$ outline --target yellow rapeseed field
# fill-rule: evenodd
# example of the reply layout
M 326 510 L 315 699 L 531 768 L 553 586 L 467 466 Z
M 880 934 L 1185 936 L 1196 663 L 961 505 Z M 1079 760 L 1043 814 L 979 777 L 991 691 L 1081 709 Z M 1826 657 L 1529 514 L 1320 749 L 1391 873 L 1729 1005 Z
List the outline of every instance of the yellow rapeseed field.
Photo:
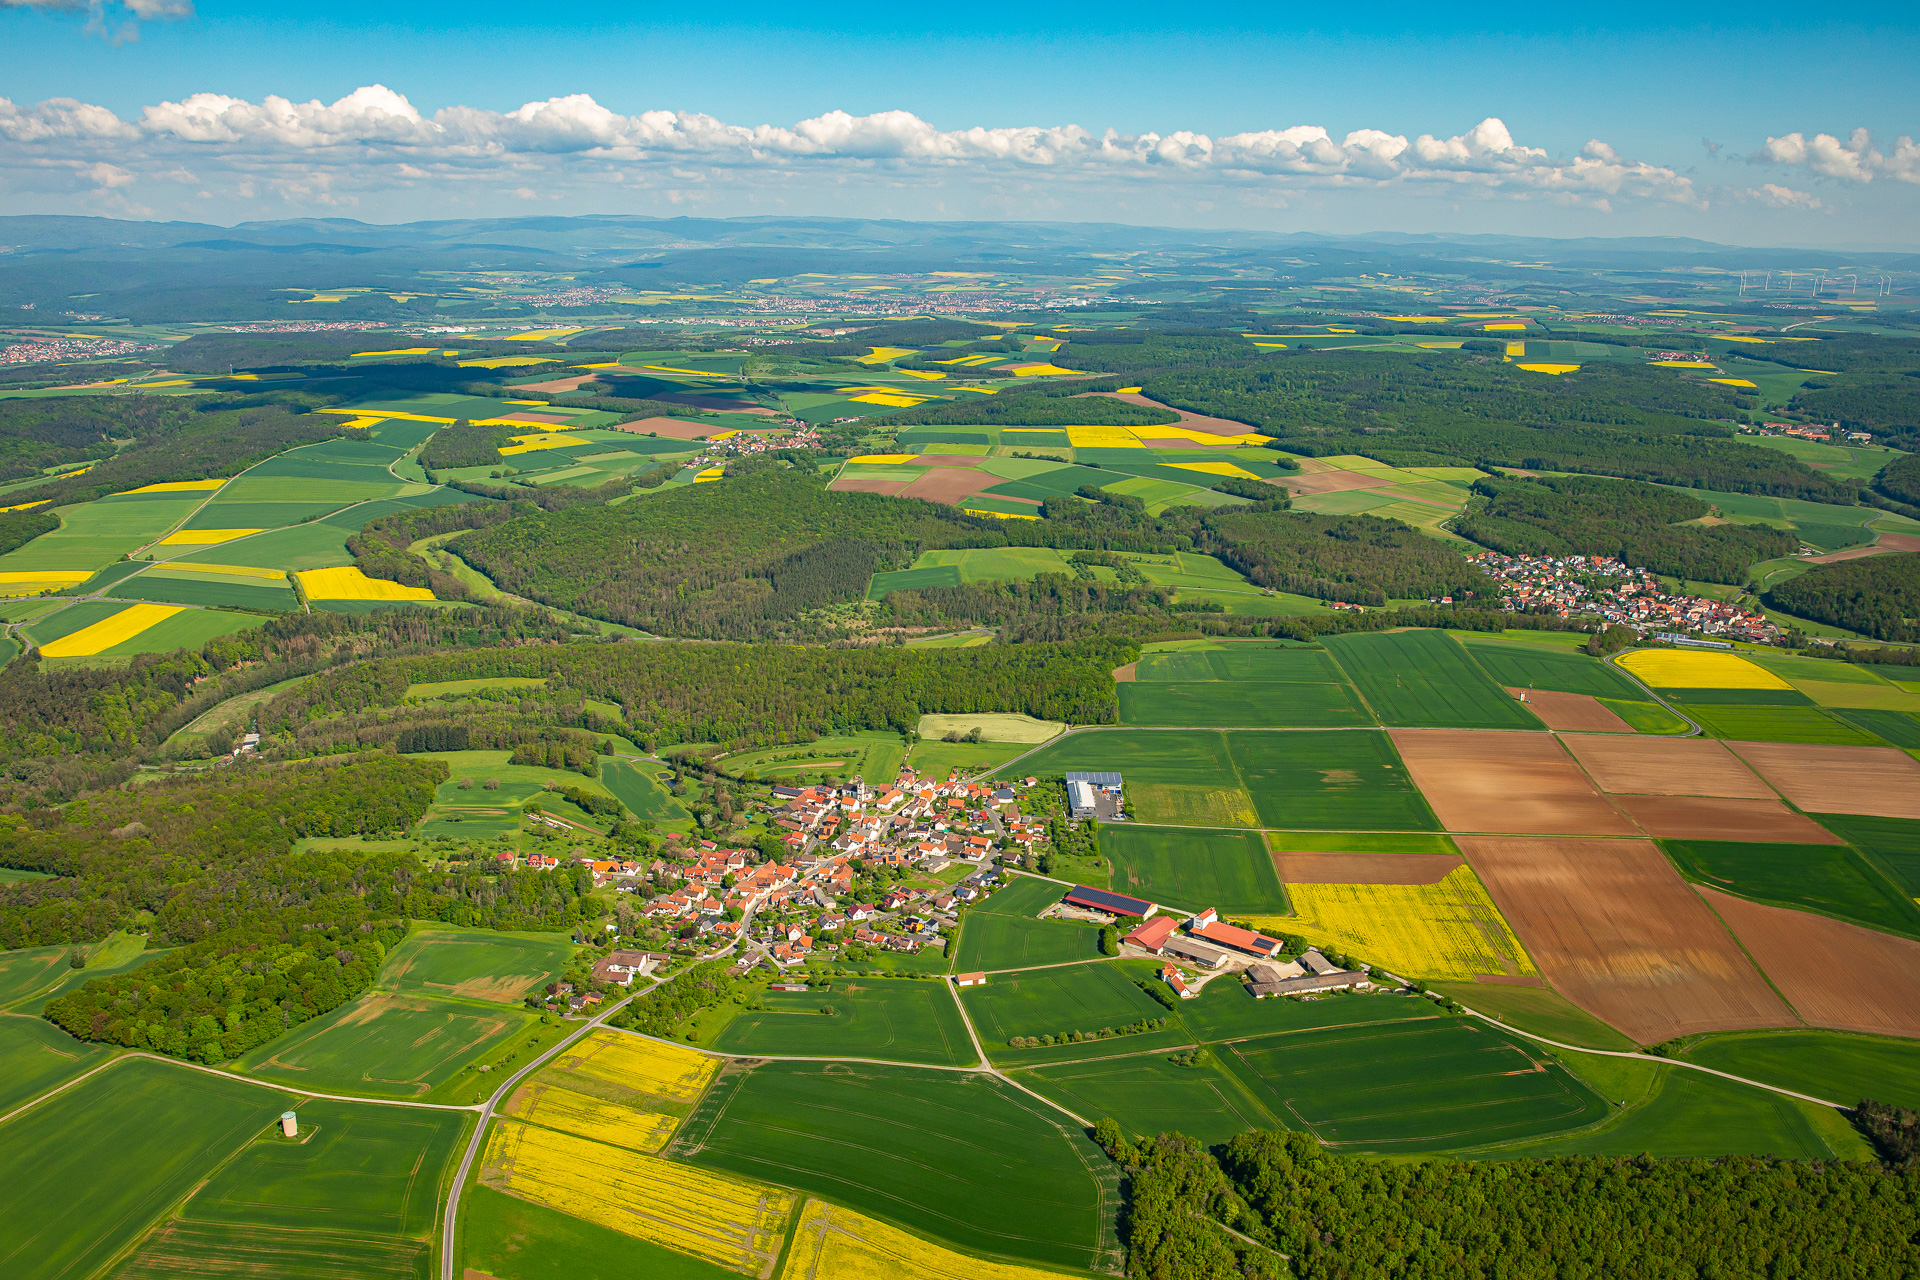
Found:
M 1068 427 L 1069 444 L 1077 448 L 1146 448 L 1141 440 L 1129 429 L 1115 427 Z
M 725 378 L 733 376 L 731 375 L 709 371 L 700 371 L 660 365 L 642 365 L 641 368 L 648 371 L 666 373 L 682 376 L 688 376 L 704 378 Z
M 1001 519 L 1014 519 L 1037 520 L 1040 516 L 997 511 L 963 508 L 963 514 L 979 517 L 989 517 Z
M 416 347 L 410 348 L 376 351 L 367 351 L 351 353 L 353 358 L 363 358 L 430 354 L 439 352 L 442 348 L 434 347 Z
M 207 546 L 216 545 L 262 532 L 262 528 L 179 530 L 163 539 L 158 545 L 167 546 Z
M 502 457 L 563 447 L 570 445 L 591 443 L 584 437 L 570 435 L 560 432 L 541 432 L 510 437 L 514 443 L 498 450 Z
M 367 578 L 357 566 L 346 566 L 299 571 L 295 574 L 305 595 L 313 600 L 433 600 L 430 589 L 410 587 L 391 581 Z
M 678 1046 L 612 1031 L 598 1030 L 555 1057 L 549 1069 L 565 1071 L 675 1101 L 691 1102 L 700 1096 L 718 1068 L 720 1059 Z
M 854 456 L 848 459 L 848 464 L 894 465 L 912 463 L 922 455 L 915 454 L 897 453 L 895 454 L 874 454 Z
M 1776 675 L 1734 654 L 1685 650 L 1638 650 L 1619 658 L 1620 665 L 1647 684 L 1656 688 L 1789 689 L 1791 685 Z
M 1578 370 L 1581 366 L 1577 364 L 1533 363 L 1521 363 L 1516 366 L 1522 370 L 1557 375 Z
M 33 571 L 0 572 L 0 597 L 24 596 L 38 594 L 45 591 L 69 588 L 77 585 L 92 576 L 91 572 Z
M 854 402 L 906 408 L 915 407 L 926 402 L 926 397 L 888 392 L 869 392 L 849 397 Z
M 1511 929 L 1471 869 L 1463 864 L 1434 885 L 1286 885 L 1297 917 L 1255 917 L 1254 925 L 1332 945 L 1404 977 L 1471 979 L 1475 974 L 1534 974 L 1538 973 Z
M 1243 478 L 1253 480 L 1261 479 L 1257 474 L 1235 464 L 1223 462 L 1204 462 L 1200 463 L 1172 463 L 1166 464 L 1176 469 L 1199 472 L 1204 474 Z
M 1524 341 L 1511 341 L 1506 344 L 1505 355 L 1512 360 L 1525 357 L 1526 345 Z
M 678 1118 L 644 1111 L 536 1080 L 515 1093 L 502 1113 L 518 1120 L 616 1146 L 655 1154 L 664 1147 L 678 1125 Z
M 166 561 L 162 566 L 167 573 L 181 571 L 273 580 L 284 580 L 288 574 L 280 569 L 175 561 Z
M 458 420 L 454 418 L 417 414 L 406 412 L 378 410 L 378 417 L 382 419 L 433 423 L 448 425 Z M 356 418 L 366 415 L 368 410 L 348 408 L 330 408 L 317 410 L 320 412 Z
M 1664 367 L 1698 369 L 1712 369 L 1716 367 L 1711 362 L 1701 361 L 1673 360 L 1657 360 L 1648 363 L 1657 366 Z
M 694 478 L 694 483 L 707 483 L 716 482 L 722 479 L 724 475 L 724 468 L 719 466 L 713 466 L 700 471 Z
M 31 509 L 46 504 L 52 500 L 45 498 L 10 506 L 0 507 L 0 513 L 10 512 Z
M 802 1211 L 800 1228 L 778 1280 L 1049 1280 L 1059 1273 L 979 1259 L 927 1242 L 887 1224 L 843 1208 L 809 1198 Z
M 109 617 L 62 638 L 40 646 L 41 655 L 50 657 L 91 656 L 102 652 L 134 637 L 167 618 L 184 610 L 178 606 L 142 603 L 133 605 Z
M 916 354 L 916 349 L 885 346 L 876 346 L 871 349 L 868 355 L 857 358 L 860 363 L 869 364 L 875 364 L 884 363 L 901 356 Z
M 125 496 L 135 494 L 177 492 L 200 492 L 217 490 L 228 483 L 227 479 L 217 478 L 192 481 L 156 483 L 120 493 L 113 496 Z
M 1758 385 L 1748 379 L 1733 378 L 1713 378 L 1706 380 L 1713 383 L 1738 387 L 1754 388 Z
M 559 362 L 558 358 L 542 357 L 493 357 L 458 362 L 459 367 L 478 367 L 492 369 L 507 367 L 517 367 Z
M 516 341 L 536 341 L 566 337 L 586 331 L 582 328 L 558 328 L 534 330 L 508 336 L 505 340 Z
M 936 371 L 908 369 L 901 369 L 900 372 L 912 377 L 925 380 L 940 380 L 945 379 L 947 375 Z
M 1039 363 L 1012 367 L 1010 371 L 1019 377 L 1074 375 L 1078 375 L 1082 372 L 1063 368 L 1049 363 Z
M 706 1172 L 648 1155 L 505 1119 L 492 1134 L 480 1178 L 486 1185 L 749 1275 L 768 1274 L 780 1249 L 793 1204 L 791 1192 Z

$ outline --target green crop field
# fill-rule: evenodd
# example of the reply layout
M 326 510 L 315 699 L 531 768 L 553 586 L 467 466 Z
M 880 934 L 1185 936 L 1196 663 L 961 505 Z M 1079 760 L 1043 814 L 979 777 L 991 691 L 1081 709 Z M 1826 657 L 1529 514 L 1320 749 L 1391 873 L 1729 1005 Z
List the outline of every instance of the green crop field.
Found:
M 440 1202 L 441 1176 L 469 1120 L 458 1113 L 309 1100 L 298 1106 L 301 1137 L 289 1140 L 273 1126 L 226 1164 L 113 1273 L 120 1280 L 228 1275 L 238 1259 L 261 1273 L 290 1280 L 322 1280 L 342 1274 L 379 1280 L 413 1280 L 426 1272 Z
M 510 751 L 476 751 L 424 753 L 422 758 L 443 760 L 448 766 L 451 776 L 437 788 L 435 804 L 439 805 L 505 807 L 516 807 L 542 791 L 549 782 L 561 787 L 571 786 L 597 794 L 610 794 L 599 781 L 571 771 L 510 763 Z M 462 790 L 460 782 L 471 779 L 473 786 Z M 485 785 L 489 779 L 499 784 L 490 791 Z
M 1887 931 L 1920 939 L 1920 906 L 1889 883 L 1852 849 L 1842 845 L 1766 844 L 1669 840 L 1660 842 L 1686 878 L 1755 899 L 1789 907 L 1809 909 Z
M 1774 1155 L 1789 1159 L 1868 1159 L 1868 1147 L 1840 1115 L 1746 1085 L 1678 1067 L 1633 1060 L 1568 1053 L 1565 1061 L 1612 1105 L 1610 1120 L 1588 1131 L 1516 1145 L 1487 1153 L 1487 1158 L 1508 1159 L 1579 1155 L 1653 1156 L 1657 1158 L 1716 1158 L 1727 1155 Z
M 103 650 L 101 656 L 116 657 L 147 653 L 164 653 L 183 648 L 198 649 L 214 639 L 260 626 L 271 619 L 262 615 L 211 609 L 194 609 L 190 608 L 167 618 L 126 641 Z M 285 592 L 287 608 L 293 607 L 291 592 Z
M 1084 922 L 1036 919 L 1036 913 L 1060 898 L 1066 887 L 1044 880 L 1021 877 L 969 911 L 963 923 L 952 971 L 997 970 L 1079 961 L 1098 955 L 1099 927 Z
M 726 1053 L 802 1056 L 841 1056 L 969 1066 L 977 1059 L 949 987 L 943 980 L 844 978 L 833 981 L 830 989 L 816 988 L 805 993 L 768 992 L 758 999 L 765 1008 L 739 1013 L 714 1041 L 714 1048 Z
M 1458 856 L 1459 850 L 1449 835 L 1420 832 L 1276 831 L 1267 832 L 1268 845 L 1276 852 L 1341 852 L 1442 854 Z
M 966 775 L 991 770 L 1031 749 L 1031 743 L 949 743 L 919 739 L 908 752 L 907 763 L 923 776 L 942 779 L 955 769 Z
M 314 1091 L 421 1100 L 454 1080 L 465 1067 L 527 1025 L 532 1016 L 524 1012 L 448 999 L 374 991 L 329 1014 L 301 1026 L 242 1059 L 240 1069 L 256 1077 Z
M 1221 680 L 1206 682 L 1135 682 L 1116 685 L 1122 723 L 1131 725 L 1183 727 L 1195 726 L 1234 727 L 1322 727 L 1373 723 L 1372 717 L 1361 709 L 1348 686 L 1341 684 L 1288 683 L 1259 680 Z M 1168 655 L 1199 658 L 1212 655 Z
M 1855 745 L 1881 745 L 1878 740 L 1827 712 L 1811 706 L 1701 704 L 1690 699 L 1680 705 L 1685 714 L 1697 721 L 1710 736 L 1737 741 L 1761 741 L 1795 743 Z
M 22 629 L 22 634 L 33 645 L 42 646 L 75 633 L 109 618 L 131 606 L 125 602 L 96 600 L 83 600 L 44 616 Z
M 1817 818 L 1824 826 L 1859 849 L 1869 861 L 1891 876 L 1909 897 L 1920 898 L 1920 821 L 1859 815 L 1823 815 Z
M 1779 1031 L 1775 1032 L 1725 1033 L 1706 1037 L 1686 1047 L 1680 1055 L 1684 1060 L 1825 1099 L 1849 1108 L 1865 1097 L 1920 1111 L 1920 1048 L 1912 1041 L 1820 1031 Z
M 1679 717 L 1665 707 L 1655 703 L 1607 698 L 1598 700 L 1637 732 L 1645 734 L 1683 734 L 1689 731 L 1689 726 Z
M 1343 682 L 1346 677 L 1327 651 L 1286 645 L 1254 643 L 1236 643 L 1201 654 L 1214 673 L 1213 678 L 1223 680 L 1257 680 L 1302 683 Z
M 347 531 L 323 522 L 316 521 L 250 536 L 189 553 L 179 558 L 190 563 L 222 564 L 266 568 L 276 568 L 291 572 L 308 569 L 351 564 L 353 559 L 345 545 Z
M 1195 911 L 1211 904 L 1225 914 L 1285 914 L 1291 909 L 1263 839 L 1258 833 L 1232 833 L 1108 824 L 1098 835 L 1100 850 L 1114 865 L 1110 887 L 1118 892 L 1176 904 Z
M 663 1280 L 738 1280 L 738 1273 L 603 1226 L 481 1186 L 470 1179 L 460 1204 L 460 1263 L 462 1275 L 482 1274 L 497 1280 Z
M 1262 826 L 1283 829 L 1392 830 L 1436 830 L 1440 827 L 1384 732 L 1331 730 L 1269 733 L 1247 732 L 1225 734 L 1238 777 L 1254 800 Z
M 1209 731 L 1118 731 L 1105 729 L 1062 736 L 1021 762 L 1016 772 L 1043 776 L 1081 770 L 1108 770 L 1122 772 L 1129 792 L 1136 783 L 1236 787 L 1223 734 Z M 1001 771 L 1006 777 L 1013 771 Z
M 61 965 L 50 985 L 43 985 L 15 1001 L 10 1008 L 10 1013 L 39 1016 L 48 1000 L 75 989 L 96 978 L 107 977 L 137 968 L 164 954 L 166 950 L 144 951 L 145 936 L 117 933 L 89 948 L 88 965 L 78 970 Z
M 418 926 L 388 955 L 375 982 L 381 989 L 514 1003 L 534 987 L 556 979 L 567 967 L 573 950 L 569 936 L 562 934 L 505 933 L 482 929 Z
M 0 1115 L 5 1113 L 105 1060 L 107 1053 L 106 1047 L 77 1040 L 41 1018 L 23 1015 L 0 1015 Z
M 0 1008 L 4 1008 L 44 991 L 50 990 L 69 973 L 68 947 L 43 947 L 0 952 Z
M 1232 1076 L 1206 1061 L 1180 1066 L 1165 1051 L 1132 1057 L 1019 1070 L 1019 1081 L 1085 1117 L 1113 1117 L 1132 1138 L 1149 1138 L 1166 1131 L 1182 1133 L 1209 1145 L 1223 1142 L 1244 1131 L 1287 1127 L 1266 1112 Z
M 115 598 L 233 609 L 244 609 L 268 612 L 291 612 L 299 607 L 293 589 L 287 582 L 193 573 L 171 574 L 161 570 L 128 578 L 110 589 Z
M 985 985 L 966 988 L 959 993 L 988 1052 L 996 1061 L 1019 1057 L 1007 1044 L 1014 1037 L 1058 1036 L 1075 1032 L 1090 1033 L 1166 1016 L 1166 1008 L 1136 986 L 1136 979 L 1149 979 L 1154 967 L 1151 963 L 1103 961 L 990 975 Z M 1125 1037 L 1101 1041 L 1097 1050 L 1090 1048 L 1086 1052 L 1125 1052 Z
M 1331 637 L 1325 642 L 1383 724 L 1392 726 L 1470 728 L 1540 728 L 1539 722 L 1481 670 L 1461 646 L 1439 631 L 1407 631 Z
M 1861 730 L 1904 750 L 1912 751 L 1920 748 L 1920 717 L 1911 712 L 1896 710 L 1851 708 L 1834 711 L 1840 718 Z
M 751 771 L 761 781 L 808 784 L 829 777 L 861 777 L 871 785 L 885 786 L 894 782 L 906 753 L 905 741 L 897 734 L 882 732 L 861 733 L 824 737 L 808 743 L 738 753 L 726 757 L 722 765 L 731 776 L 740 777 Z
M 600 766 L 601 779 L 607 790 L 624 804 L 637 818 L 665 825 L 684 822 L 688 815 L 663 784 L 647 769 L 623 762 L 607 761 Z
M 104 498 L 82 505 L 56 509 L 63 525 L 0 557 L 0 571 L 13 572 L 40 570 L 77 572 L 106 566 L 164 536 L 198 507 L 204 495 L 167 494 Z
M 1476 1011 L 1524 1031 L 1563 1043 L 1621 1052 L 1633 1049 L 1636 1043 L 1550 989 L 1485 983 L 1455 982 L 1430 984 L 1434 990 L 1450 996 Z
M 1437 1015 L 1237 1041 L 1220 1052 L 1227 1067 L 1267 1110 L 1337 1148 L 1410 1153 L 1454 1149 L 1532 1138 L 1592 1124 L 1606 1115 L 1606 1105 L 1592 1090 L 1540 1050 L 1483 1022 Z
M 864 1065 L 771 1062 L 747 1071 L 730 1066 L 712 1086 L 669 1150 L 695 1163 L 791 1187 L 980 1253 L 1053 1265 L 1088 1269 L 1117 1262 L 1113 1217 L 1119 1205 L 1117 1172 L 1081 1131 L 1043 1103 L 989 1076 Z
M 1505 687 L 1526 687 L 1635 701 L 1643 701 L 1645 694 L 1615 667 L 1600 659 L 1579 652 L 1488 638 L 1482 639 L 1470 634 L 1460 637 L 1474 661 L 1498 685 Z
M 293 1099 L 278 1091 L 151 1060 L 132 1058 L 8 1121 L 0 1147 L 0 1185 L 7 1187 L 7 1203 L 34 1209 L 0 1216 L 0 1269 L 13 1276 L 73 1280 L 95 1274 L 143 1233 L 154 1219 L 186 1194 L 226 1158 L 266 1128 Z

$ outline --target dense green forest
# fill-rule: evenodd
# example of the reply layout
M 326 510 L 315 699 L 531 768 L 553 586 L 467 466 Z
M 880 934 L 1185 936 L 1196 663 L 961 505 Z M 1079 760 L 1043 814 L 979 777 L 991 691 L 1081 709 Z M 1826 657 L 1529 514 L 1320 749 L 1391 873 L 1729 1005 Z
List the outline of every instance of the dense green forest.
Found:
M 1056 361 L 1080 370 L 1130 376 L 1175 370 L 1198 370 L 1232 368 L 1263 359 L 1262 351 L 1237 333 L 1135 330 L 1073 333 L 1069 344 L 1056 355 Z
M 1843 429 L 1869 432 L 1881 443 L 1904 449 L 1920 448 L 1920 373 L 1856 376 L 1837 381 L 1814 380 L 1792 397 L 1790 410 L 1823 421 L 1838 423 Z
M 170 735 L 229 697 L 361 659 L 418 652 L 561 641 L 570 633 L 536 612 L 503 608 L 432 609 L 413 607 L 363 615 L 319 612 L 289 615 L 208 643 L 200 649 L 134 657 L 126 666 L 45 666 L 29 658 L 17 659 L 0 671 L 0 804 L 32 807 L 66 801 L 83 790 L 114 785 L 130 777 L 136 763 L 157 755 Z
M 1492 595 L 1492 583 L 1452 548 L 1422 534 L 1402 522 L 1369 516 L 1329 516 L 1281 511 L 1243 512 L 1228 508 L 1207 515 L 1202 522 L 1206 535 L 1198 544 L 1261 586 L 1316 598 L 1379 606 L 1391 597 L 1416 598 L 1450 595 L 1458 599 Z
M 1822 565 L 1772 588 L 1765 597 L 1769 606 L 1795 615 L 1885 641 L 1906 642 L 1920 641 L 1920 556 L 1889 553 Z
M 1112 723 L 1116 714 L 1111 671 L 1138 654 L 1126 639 L 1106 638 L 1073 645 L 1003 645 L 965 649 L 809 648 L 764 645 L 600 643 L 500 648 L 359 663 L 304 683 L 272 699 L 258 715 L 268 754 L 306 755 L 353 751 L 394 741 L 407 729 L 459 719 L 471 724 L 476 747 L 482 734 L 545 733 L 549 727 L 625 735 L 650 752 L 686 743 L 768 746 L 859 730 L 908 731 L 924 713 L 1014 712 L 1077 723 Z M 414 683 L 509 677 L 546 679 L 547 688 L 518 690 L 511 699 L 456 706 L 440 701 L 408 703 L 405 691 Z M 623 707 L 624 718 L 613 722 L 584 706 L 589 699 Z
M 0 554 L 17 549 L 37 537 L 60 527 L 61 520 L 48 506 L 35 510 L 0 513 Z
M 190 417 L 190 409 L 177 403 L 149 397 L 66 396 L 43 399 L 19 398 L 0 400 L 0 481 L 32 476 L 50 467 L 110 457 L 118 447 L 115 442 L 129 440 L 157 430 L 165 423 Z
M 419 455 L 420 464 L 429 471 L 482 466 L 498 466 L 501 462 L 500 449 L 511 444 L 509 429 L 502 425 L 484 425 L 463 421 L 443 428 L 434 434 Z
M 1730 584 L 1745 584 L 1751 564 L 1796 552 L 1800 541 L 1794 533 L 1760 525 L 1682 525 L 1709 515 L 1712 507 L 1687 493 L 1640 482 L 1570 476 L 1526 480 L 1482 479 L 1472 489 L 1489 501 L 1454 522 L 1456 531 L 1488 548 L 1510 555 L 1601 555 L 1670 576 Z
M 1304 1132 L 1245 1132 L 1212 1152 L 1176 1133 L 1132 1144 L 1106 1119 L 1095 1136 L 1128 1171 L 1128 1201 L 1121 1221 L 1131 1276 L 1162 1280 L 1297 1277 L 1301 1280 L 1391 1280 L 1398 1277 L 1542 1278 L 1567 1277 L 1858 1276 L 1894 1280 L 1920 1267 L 1920 1167 L 1786 1161 L 1768 1157 L 1679 1160 L 1615 1157 L 1392 1163 L 1333 1154 Z
M 1873 479 L 1873 487 L 1887 497 L 1896 501 L 1920 507 L 1920 455 L 1908 455 L 1897 458 L 1882 469 Z
M 1128 426 L 1166 425 L 1180 422 L 1178 413 L 1085 393 L 1086 385 L 1077 383 L 1063 386 L 1009 390 L 996 395 L 948 402 L 934 402 L 886 416 L 881 422 L 887 430 L 918 425 L 1010 425 L 1030 427 L 1123 425 Z
M 143 919 L 151 945 L 175 948 L 132 972 L 98 979 L 47 1003 L 44 1016 L 77 1037 L 210 1062 L 234 1058 L 365 991 L 409 918 L 506 929 L 567 929 L 601 914 L 584 871 L 425 870 L 412 853 L 359 850 L 295 853 L 294 841 L 307 836 L 384 836 L 404 832 L 423 815 L 447 769 L 442 763 L 380 756 L 357 761 L 279 768 L 236 766 L 215 775 L 99 794 L 55 812 L 0 817 L 0 865 L 52 873 L 55 878 L 0 886 L 0 947 L 87 943 Z

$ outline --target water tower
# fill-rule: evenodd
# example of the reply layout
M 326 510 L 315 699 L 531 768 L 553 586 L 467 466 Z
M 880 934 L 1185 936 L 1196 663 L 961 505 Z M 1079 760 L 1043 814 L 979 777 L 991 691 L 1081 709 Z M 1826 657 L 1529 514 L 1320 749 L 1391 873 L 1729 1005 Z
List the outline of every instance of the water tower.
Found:
M 297 1112 L 288 1109 L 280 1118 L 280 1123 L 284 1137 L 291 1138 L 298 1136 L 298 1123 Z

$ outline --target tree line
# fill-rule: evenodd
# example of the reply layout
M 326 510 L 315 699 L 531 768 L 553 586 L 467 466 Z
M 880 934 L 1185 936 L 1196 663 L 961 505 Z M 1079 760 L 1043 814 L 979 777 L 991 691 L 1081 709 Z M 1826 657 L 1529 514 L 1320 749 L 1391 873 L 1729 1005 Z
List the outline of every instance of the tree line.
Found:
M 1920 641 L 1920 557 L 1908 553 L 1871 556 L 1821 565 L 1771 588 L 1764 596 L 1769 607 L 1884 641 L 1903 642 Z

